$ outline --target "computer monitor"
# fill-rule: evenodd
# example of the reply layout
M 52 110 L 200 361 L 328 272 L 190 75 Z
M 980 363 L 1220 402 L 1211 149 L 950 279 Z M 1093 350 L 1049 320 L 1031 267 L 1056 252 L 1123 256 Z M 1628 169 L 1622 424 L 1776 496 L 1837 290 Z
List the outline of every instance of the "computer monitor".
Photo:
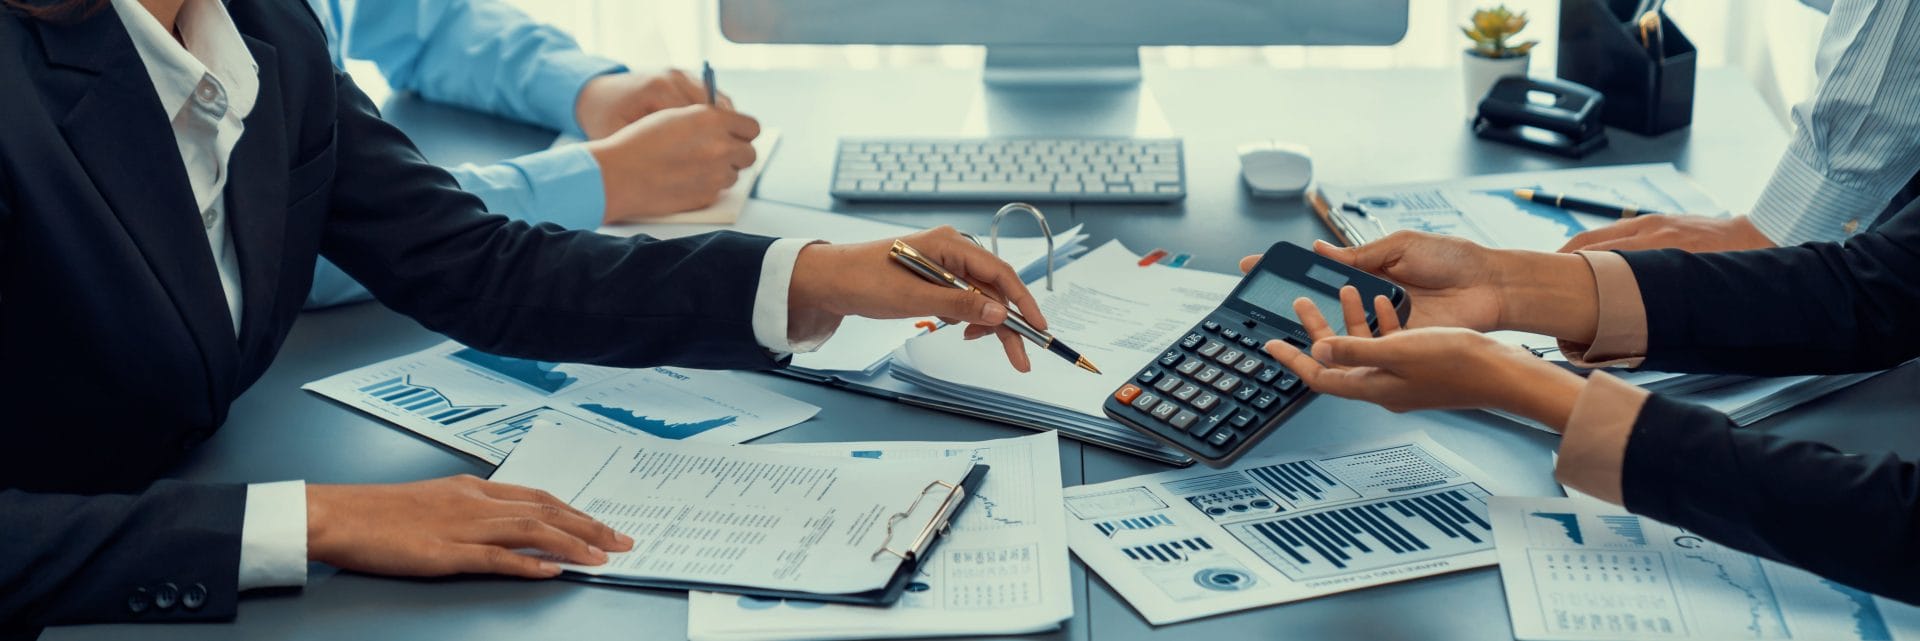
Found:
M 718 0 L 722 35 L 738 43 L 928 45 L 985 45 L 988 50 L 986 78 L 989 84 L 1132 84 L 1139 80 L 1138 47 L 1168 45 L 1248 46 L 1277 45 L 1391 45 L 1401 40 L 1407 31 L 1409 0 Z

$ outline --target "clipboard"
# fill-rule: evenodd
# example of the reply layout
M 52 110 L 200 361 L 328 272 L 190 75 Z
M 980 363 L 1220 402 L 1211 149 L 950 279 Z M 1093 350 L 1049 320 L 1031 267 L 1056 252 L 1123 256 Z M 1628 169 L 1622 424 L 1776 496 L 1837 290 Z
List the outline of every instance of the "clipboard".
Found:
M 900 599 L 924 562 L 983 484 L 990 466 L 976 463 L 957 485 L 937 480 L 923 489 L 912 504 L 887 521 L 888 536 L 880 549 L 874 552 L 874 558 L 891 555 L 902 561 L 884 586 L 869 591 L 843 594 L 825 594 L 797 591 L 753 588 L 723 584 L 596 575 L 567 571 L 558 578 L 578 582 L 632 588 L 720 592 L 762 598 L 872 606 L 890 606 Z M 900 550 L 893 547 L 893 526 L 914 512 L 928 496 L 938 496 L 942 502 L 933 519 Z

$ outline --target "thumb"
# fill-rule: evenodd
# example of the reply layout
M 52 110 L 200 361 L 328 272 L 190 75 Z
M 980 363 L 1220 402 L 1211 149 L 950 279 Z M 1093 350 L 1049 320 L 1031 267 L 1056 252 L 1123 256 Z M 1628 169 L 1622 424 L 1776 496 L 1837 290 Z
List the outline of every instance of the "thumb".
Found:
M 1315 240 L 1313 248 L 1314 252 L 1322 256 L 1333 259 L 1345 264 L 1352 265 L 1360 258 L 1360 252 L 1355 248 L 1337 246 L 1322 240 Z
M 1244 273 L 1250 272 L 1252 268 L 1256 266 L 1263 256 L 1263 254 L 1256 254 L 1244 257 L 1239 263 L 1240 270 Z
M 1390 343 L 1381 339 L 1370 339 L 1347 336 L 1333 336 L 1316 341 L 1312 347 L 1312 353 L 1315 359 L 1330 366 L 1369 366 L 1389 368 L 1401 361 L 1403 356 L 1402 351 Z
M 941 298 L 936 304 L 940 310 L 936 315 L 969 323 L 996 326 L 1004 322 L 1008 315 L 1008 308 L 1001 303 L 974 291 L 952 290 L 942 290 L 940 294 Z

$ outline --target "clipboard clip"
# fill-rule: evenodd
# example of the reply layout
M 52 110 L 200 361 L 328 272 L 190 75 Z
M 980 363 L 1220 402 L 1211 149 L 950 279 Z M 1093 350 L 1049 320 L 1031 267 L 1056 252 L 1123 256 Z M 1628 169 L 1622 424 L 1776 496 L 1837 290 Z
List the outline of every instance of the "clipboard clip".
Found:
M 966 489 L 960 485 L 935 479 L 922 489 L 913 501 L 906 509 L 888 517 L 882 546 L 870 556 L 870 561 L 877 560 L 884 555 L 892 555 L 910 563 L 925 553 L 938 534 L 945 532 L 950 527 L 950 519 L 966 497 Z M 926 498 L 940 488 L 945 488 L 945 495 L 937 511 L 904 551 L 896 551 L 890 547 L 896 525 L 909 517 Z
M 1044 214 L 1033 205 L 1021 202 L 1012 202 L 999 209 L 992 219 L 989 232 L 991 244 L 990 249 L 995 255 L 999 256 L 998 240 L 1000 223 L 1009 213 L 1024 212 L 1028 214 L 1036 221 L 1046 242 L 1046 290 L 1054 291 L 1055 252 L 1054 238 Z

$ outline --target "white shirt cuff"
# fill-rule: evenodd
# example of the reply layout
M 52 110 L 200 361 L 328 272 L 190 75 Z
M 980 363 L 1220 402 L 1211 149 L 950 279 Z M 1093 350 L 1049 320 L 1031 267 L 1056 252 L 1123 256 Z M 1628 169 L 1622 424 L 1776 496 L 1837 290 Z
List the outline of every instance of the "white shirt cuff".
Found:
M 295 481 L 249 484 L 246 497 L 241 540 L 238 587 L 241 591 L 258 588 L 303 586 L 306 582 L 307 562 L 307 513 L 304 481 Z
M 752 324 L 756 341 L 768 350 L 781 354 L 804 353 L 814 351 L 831 336 L 832 332 L 816 337 L 806 337 L 795 343 L 789 335 L 789 291 L 798 255 L 804 247 L 817 241 L 810 239 L 789 239 L 775 240 L 765 253 L 752 313 Z

